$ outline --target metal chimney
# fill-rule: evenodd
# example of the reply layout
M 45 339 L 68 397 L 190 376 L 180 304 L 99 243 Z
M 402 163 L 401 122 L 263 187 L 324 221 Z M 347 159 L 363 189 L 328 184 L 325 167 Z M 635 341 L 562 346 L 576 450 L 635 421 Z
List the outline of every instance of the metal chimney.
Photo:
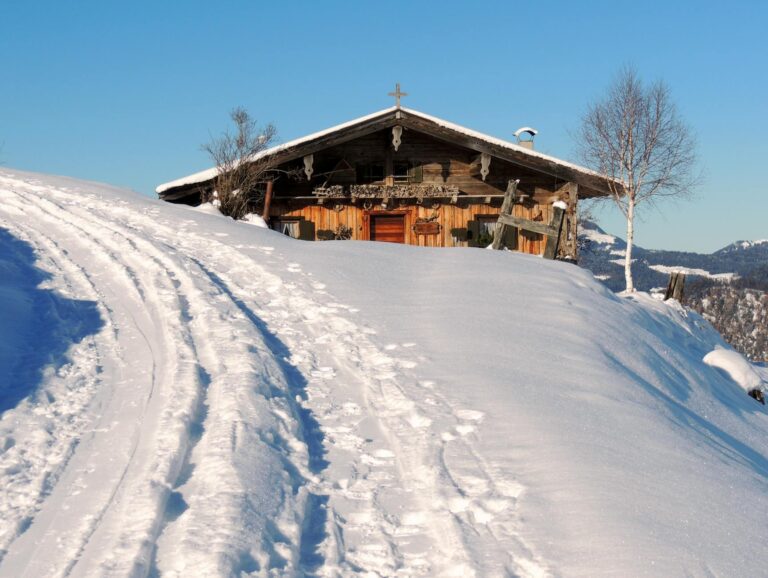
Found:
M 517 144 L 522 147 L 534 150 L 534 137 L 539 133 L 536 129 L 526 126 L 518 129 L 513 133 L 517 140 Z

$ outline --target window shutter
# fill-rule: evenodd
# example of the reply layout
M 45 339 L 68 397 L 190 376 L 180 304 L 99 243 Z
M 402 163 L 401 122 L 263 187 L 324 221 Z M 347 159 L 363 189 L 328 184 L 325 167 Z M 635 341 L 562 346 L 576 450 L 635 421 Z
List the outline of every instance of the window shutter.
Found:
M 478 247 L 477 240 L 480 234 L 481 223 L 475 220 L 471 220 L 467 222 L 467 239 L 469 247 Z
M 313 241 L 315 240 L 315 225 L 312 221 L 302 220 L 298 222 L 299 232 L 299 236 L 298 238 L 302 240 Z
M 412 166 L 409 170 L 409 181 L 412 183 L 419 183 L 423 181 L 423 165 L 420 164 Z

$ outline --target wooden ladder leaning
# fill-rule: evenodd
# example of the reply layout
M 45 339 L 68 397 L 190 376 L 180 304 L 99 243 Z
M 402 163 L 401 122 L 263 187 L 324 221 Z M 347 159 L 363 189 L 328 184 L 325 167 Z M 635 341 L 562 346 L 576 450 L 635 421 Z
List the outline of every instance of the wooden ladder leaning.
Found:
M 501 208 L 501 213 L 495 227 L 492 248 L 498 250 L 503 249 L 503 240 L 507 227 L 513 227 L 544 235 L 547 239 L 544 252 L 542 256 L 546 259 L 554 259 L 557 255 L 557 251 L 562 232 L 562 227 L 564 219 L 565 209 L 556 203 L 553 207 L 552 217 L 548 225 L 527 219 L 513 216 L 512 212 L 519 180 L 509 180 Z

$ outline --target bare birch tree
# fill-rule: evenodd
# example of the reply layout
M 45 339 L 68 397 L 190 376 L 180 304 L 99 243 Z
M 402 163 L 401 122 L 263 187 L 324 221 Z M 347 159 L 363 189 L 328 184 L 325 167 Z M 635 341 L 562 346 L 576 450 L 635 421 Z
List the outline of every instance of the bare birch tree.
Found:
M 699 181 L 699 176 L 694 173 L 696 160 L 695 140 L 688 125 L 681 119 L 671 98 L 668 86 L 661 81 L 645 86 L 632 67 L 626 67 L 620 71 L 604 100 L 590 106 L 583 117 L 579 133 L 579 149 L 583 161 L 606 177 L 606 183 L 613 200 L 627 219 L 625 267 L 626 290 L 633 293 L 634 287 L 631 267 L 637 205 L 644 203 L 650 204 L 668 197 L 688 196 Z
M 270 123 L 260 128 L 243 107 L 237 107 L 231 111 L 230 117 L 235 126 L 235 132 L 225 132 L 220 136 L 203 145 L 202 149 L 209 154 L 217 169 L 217 175 L 214 186 L 219 203 L 219 207 L 222 213 L 235 219 L 242 219 L 253 206 L 263 200 L 263 186 L 265 175 L 270 170 L 270 158 L 263 155 L 264 151 L 271 147 L 277 135 L 275 127 Z

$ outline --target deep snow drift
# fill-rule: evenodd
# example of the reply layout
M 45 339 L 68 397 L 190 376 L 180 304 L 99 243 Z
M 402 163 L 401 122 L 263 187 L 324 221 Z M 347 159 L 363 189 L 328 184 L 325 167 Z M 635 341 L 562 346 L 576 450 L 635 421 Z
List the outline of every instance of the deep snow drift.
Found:
M 0 181 L 0 576 L 511 576 L 760 576 L 768 564 L 768 424 L 764 407 L 747 396 L 728 374 L 702 361 L 709 352 L 726 345 L 700 316 L 644 296 L 618 298 L 578 267 L 513 253 L 463 249 L 429 249 L 350 241 L 309 243 L 185 207 L 169 205 L 104 185 L 5 170 Z

